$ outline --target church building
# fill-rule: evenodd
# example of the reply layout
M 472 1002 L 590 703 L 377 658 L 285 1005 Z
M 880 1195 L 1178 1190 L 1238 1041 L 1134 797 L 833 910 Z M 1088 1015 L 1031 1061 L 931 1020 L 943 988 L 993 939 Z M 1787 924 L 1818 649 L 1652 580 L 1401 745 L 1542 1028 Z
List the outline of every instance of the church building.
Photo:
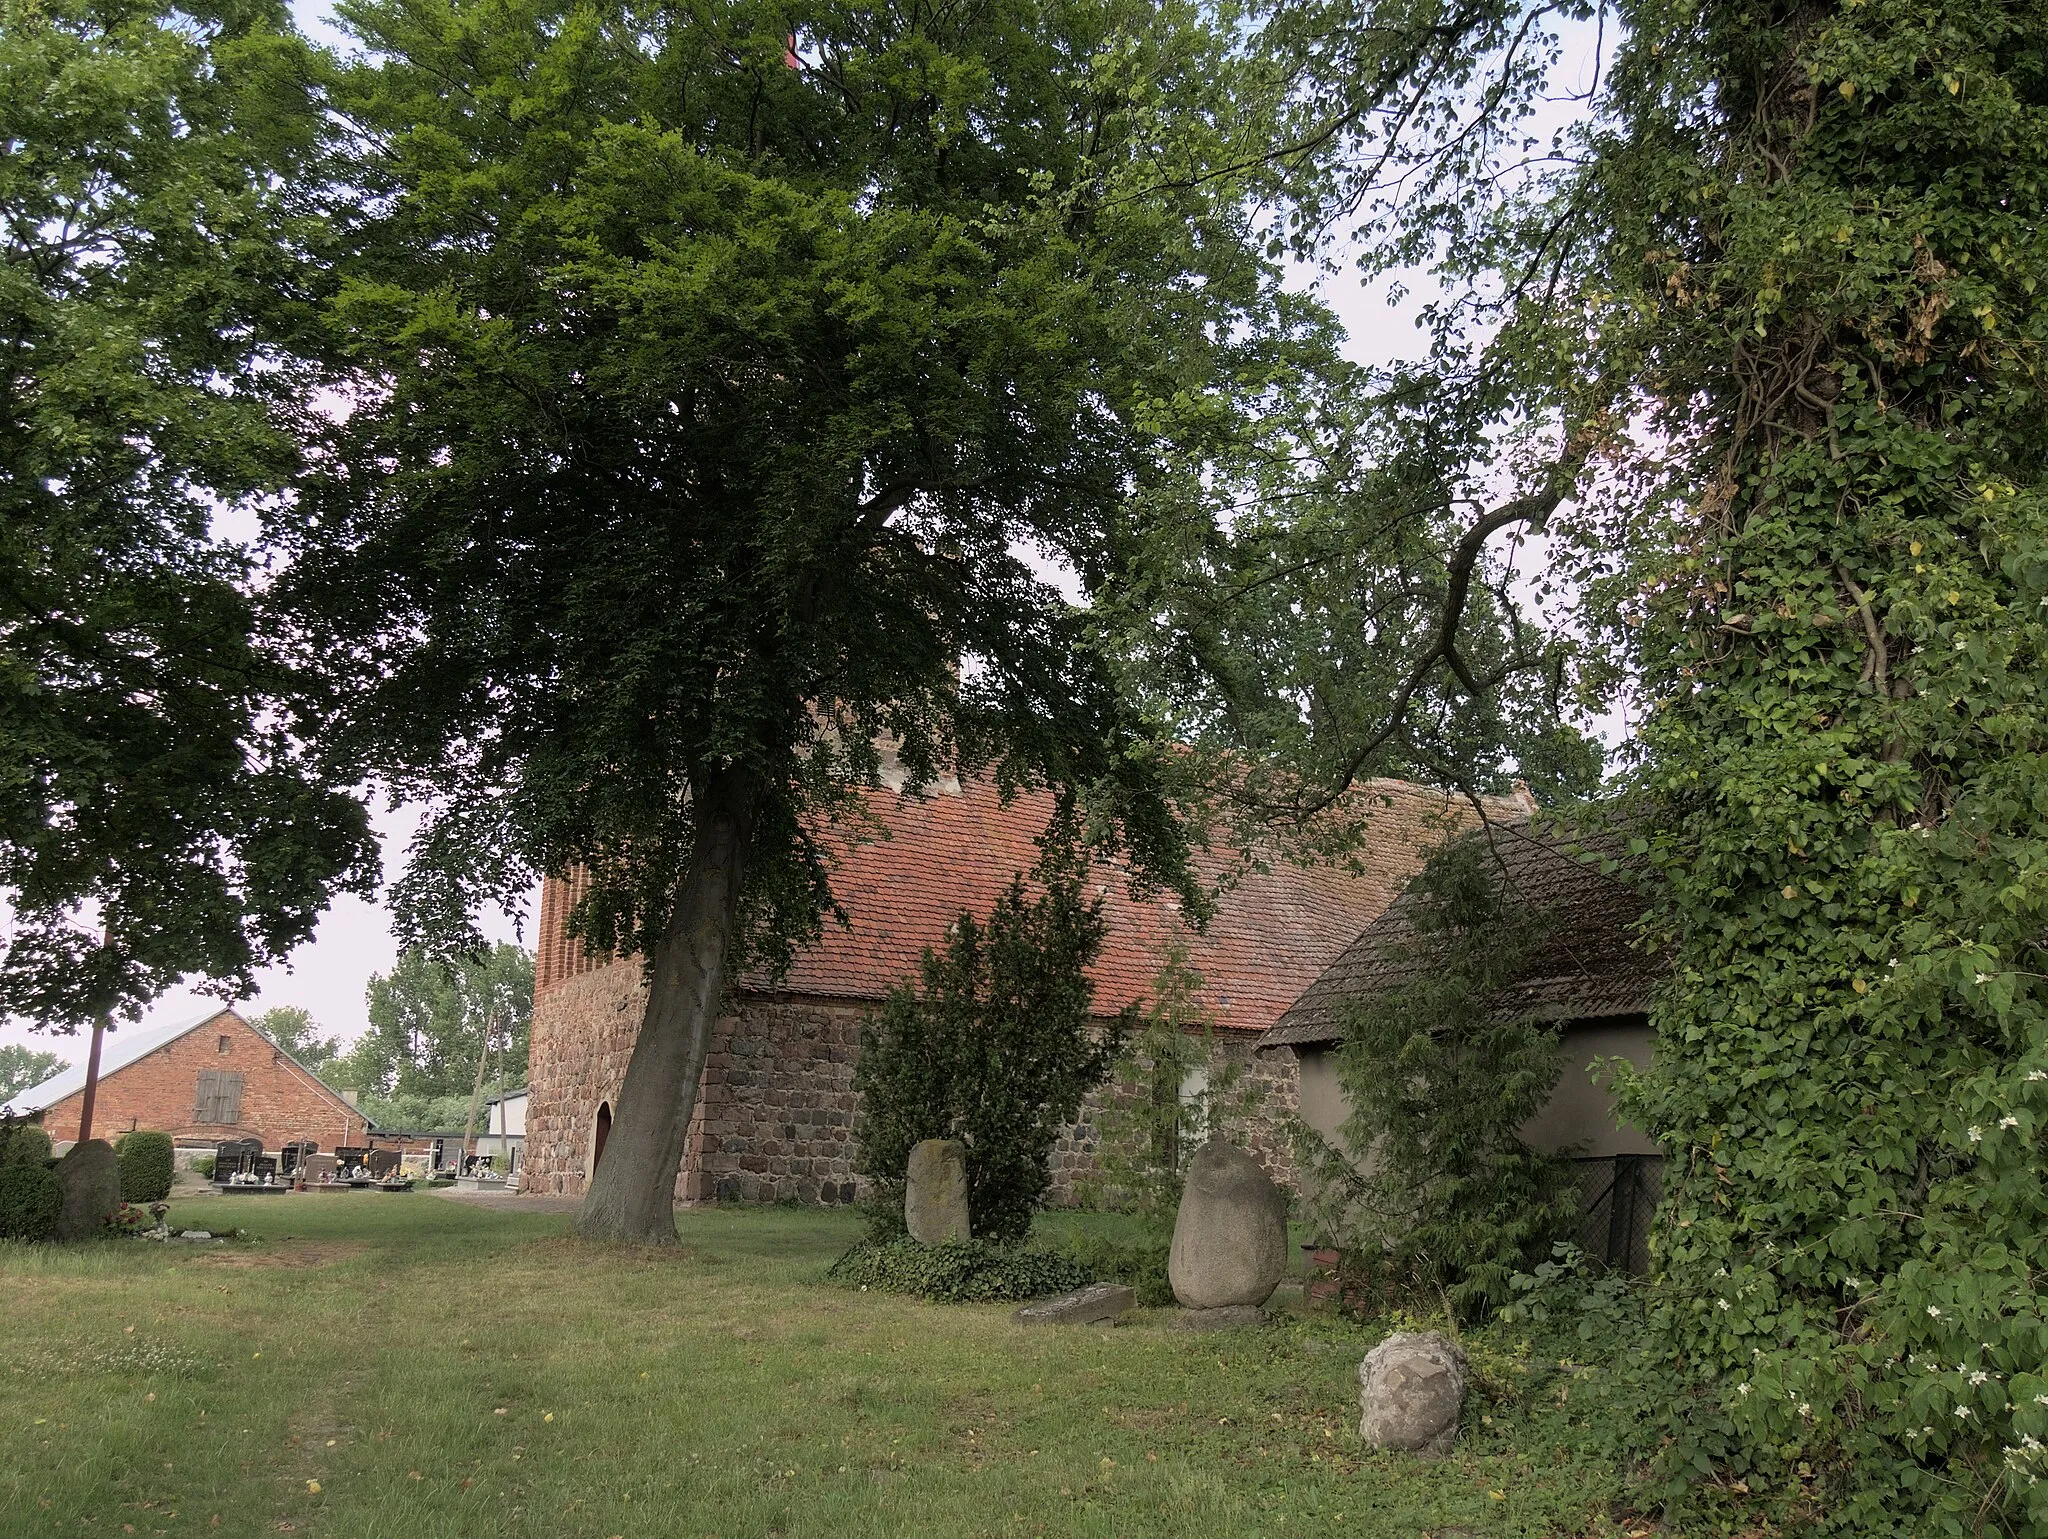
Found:
M 984 918 L 1013 874 L 1030 871 L 1053 804 L 1049 794 L 1019 795 L 1005 806 L 992 785 L 946 781 L 917 798 L 883 786 L 864 793 L 885 836 L 837 845 L 831 883 L 849 923 L 832 923 L 779 980 L 743 979 L 714 1034 L 676 1188 L 677 1199 L 848 1203 L 856 1198 L 854 1069 L 862 1024 L 896 984 L 915 980 L 922 950 L 940 947 L 962 911 Z M 1381 780 L 1357 792 L 1371 829 L 1359 869 L 1309 868 L 1278 859 L 1232 876 L 1205 931 L 1189 928 L 1169 895 L 1134 902 L 1121 870 L 1100 871 L 1108 938 L 1092 976 L 1102 1018 L 1147 997 L 1178 936 L 1202 982 L 1197 1001 L 1216 1023 L 1220 1048 L 1267 1086 L 1263 1122 L 1252 1149 L 1279 1178 L 1291 1173 L 1281 1121 L 1297 1107 L 1298 1066 L 1291 1051 L 1252 1055 L 1252 1048 L 1317 976 L 1387 908 L 1434 846 L 1475 820 L 1470 804 L 1435 789 Z M 593 958 L 564 929 L 577 892 L 560 880 L 545 886 L 538 939 L 523 1191 L 579 1195 L 603 1151 L 646 999 L 640 958 Z M 1064 1200 L 1090 1168 L 1096 1140 L 1087 1109 L 1054 1154 L 1055 1200 Z M 1491 800 L 1488 817 L 1525 817 L 1534 807 L 1525 793 Z M 1221 859 L 1204 860 L 1198 874 L 1212 884 L 1226 873 Z

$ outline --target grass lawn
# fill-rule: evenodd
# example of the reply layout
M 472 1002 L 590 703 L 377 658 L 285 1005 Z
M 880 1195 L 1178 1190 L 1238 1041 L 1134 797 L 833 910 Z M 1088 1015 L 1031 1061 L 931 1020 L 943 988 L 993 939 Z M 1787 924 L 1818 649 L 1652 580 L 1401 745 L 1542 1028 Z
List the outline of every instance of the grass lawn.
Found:
M 566 1216 L 484 1210 L 428 1194 L 181 1200 L 173 1215 L 183 1226 L 245 1225 L 252 1242 L 194 1249 L 115 1241 L 67 1250 L 0 1246 L 6 1370 L 0 1392 L 0 1534 L 311 1535 L 343 1539 L 487 1539 L 491 1536 L 854 1539 L 858 1536 L 1165 1535 L 1623 1535 L 1596 1513 L 1614 1485 L 1608 1471 L 1569 1452 L 1570 1424 L 1546 1394 L 1468 1404 L 1468 1433 L 1454 1457 L 1432 1465 L 1362 1455 L 1356 1437 L 1356 1362 L 1378 1334 L 1319 1315 L 1228 1336 L 1172 1332 L 1158 1313 L 1113 1330 L 1014 1328 L 1004 1306 L 938 1306 L 821 1284 L 822 1269 L 857 1233 L 851 1214 L 729 1208 L 681 1215 L 684 1245 L 672 1252 L 615 1252 L 569 1239 Z

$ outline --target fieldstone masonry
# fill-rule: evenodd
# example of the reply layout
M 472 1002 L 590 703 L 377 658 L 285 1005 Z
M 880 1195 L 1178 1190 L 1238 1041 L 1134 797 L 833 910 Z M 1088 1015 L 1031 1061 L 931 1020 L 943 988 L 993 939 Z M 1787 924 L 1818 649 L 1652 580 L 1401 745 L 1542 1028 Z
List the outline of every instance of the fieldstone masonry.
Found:
M 750 992 L 716 1027 L 676 1189 L 678 1202 L 738 1201 L 840 1204 L 855 1201 L 866 1185 L 852 1170 L 858 1097 L 852 1086 L 861 1025 L 876 1003 Z M 577 1196 L 583 1192 L 599 1106 L 616 1100 L 644 1008 L 645 992 L 638 963 L 627 961 L 575 973 L 551 983 L 535 1002 L 523 1191 Z M 1240 1131 L 1240 1139 L 1278 1182 L 1288 1184 L 1294 1174 L 1283 1123 L 1297 1106 L 1298 1067 L 1290 1052 L 1252 1057 L 1250 1039 L 1226 1039 L 1218 1051 L 1249 1061 L 1249 1072 L 1268 1089 L 1254 1126 Z M 1051 1202 L 1072 1203 L 1077 1182 L 1092 1174 L 1099 1138 L 1094 1119 L 1100 1098 L 1093 1098 L 1053 1152 Z

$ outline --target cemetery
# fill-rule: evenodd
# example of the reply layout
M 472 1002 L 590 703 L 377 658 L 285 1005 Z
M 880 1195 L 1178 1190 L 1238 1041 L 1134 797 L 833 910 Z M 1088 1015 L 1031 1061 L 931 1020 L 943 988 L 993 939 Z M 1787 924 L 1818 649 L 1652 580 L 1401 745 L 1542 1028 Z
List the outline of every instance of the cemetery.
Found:
M 401 1539 L 1325 1539 L 2048 1539 L 2048 4 L 2041 0 L 1037 0 L 792 6 L 767 0 L 0 0 L 0 1535 Z

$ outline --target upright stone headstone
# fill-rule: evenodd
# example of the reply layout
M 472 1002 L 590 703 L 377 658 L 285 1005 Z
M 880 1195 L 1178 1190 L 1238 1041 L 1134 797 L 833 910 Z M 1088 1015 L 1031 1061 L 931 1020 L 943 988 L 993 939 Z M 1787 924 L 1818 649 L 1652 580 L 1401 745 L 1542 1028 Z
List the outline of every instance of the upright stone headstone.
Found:
M 1221 1137 L 1211 1139 L 1195 1156 L 1186 1174 L 1169 1256 L 1169 1280 L 1178 1301 L 1190 1311 L 1263 1306 L 1282 1278 L 1288 1261 L 1284 1197 L 1257 1162 Z
M 1367 1447 L 1438 1456 L 1448 1453 L 1455 1439 L 1467 1386 L 1467 1363 L 1463 1351 L 1453 1342 L 1437 1332 L 1398 1332 L 1389 1336 L 1364 1357 L 1360 1367 L 1361 1438 Z
M 917 1144 L 911 1152 L 907 1173 L 905 1203 L 906 1226 L 912 1238 L 927 1245 L 952 1240 L 967 1240 L 971 1237 L 965 1147 L 958 1139 L 928 1139 Z
M 93 1138 L 76 1144 L 55 1165 L 64 1201 L 55 1236 L 60 1241 L 73 1241 L 96 1236 L 121 1206 L 119 1163 L 111 1143 Z

